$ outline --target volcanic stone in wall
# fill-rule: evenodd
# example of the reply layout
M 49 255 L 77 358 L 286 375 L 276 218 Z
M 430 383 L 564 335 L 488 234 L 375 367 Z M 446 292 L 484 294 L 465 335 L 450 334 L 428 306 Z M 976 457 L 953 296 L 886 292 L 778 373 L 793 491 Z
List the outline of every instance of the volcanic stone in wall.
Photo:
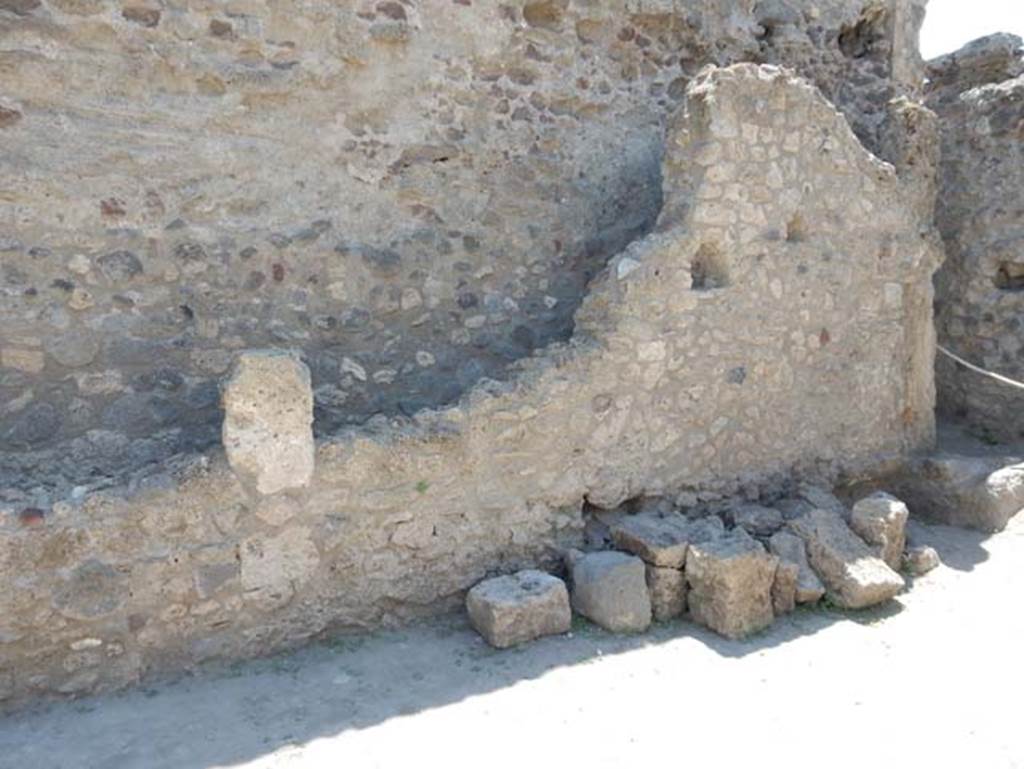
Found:
M 1020 37 L 1002 34 L 976 40 L 957 52 L 928 63 L 929 83 L 926 103 L 940 118 L 942 145 L 939 194 L 936 220 L 945 243 L 948 258 L 936 277 L 936 324 L 939 342 L 973 364 L 1018 381 L 1024 381 L 1024 213 L 1024 45 Z M 1014 440 L 1024 436 L 1024 391 L 979 374 L 943 357 L 937 364 L 938 406 L 948 414 L 958 416 L 992 439 Z

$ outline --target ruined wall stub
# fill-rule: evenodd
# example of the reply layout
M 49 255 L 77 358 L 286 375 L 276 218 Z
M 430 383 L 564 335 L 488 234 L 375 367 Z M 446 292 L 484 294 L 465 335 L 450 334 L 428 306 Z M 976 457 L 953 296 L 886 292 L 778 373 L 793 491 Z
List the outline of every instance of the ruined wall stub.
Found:
M 946 245 L 947 261 L 937 276 L 936 322 L 940 343 L 977 366 L 1024 382 L 1024 45 L 1018 36 L 996 35 L 973 42 L 960 51 L 930 62 L 927 104 L 939 116 L 942 138 L 940 190 L 936 219 Z M 1014 440 L 1024 437 L 1024 392 L 990 379 L 942 357 L 937 370 L 940 409 L 962 418 L 992 438 Z
M 917 164 L 897 171 L 864 149 L 841 114 L 809 84 L 773 67 L 742 65 L 704 72 L 688 88 L 687 106 L 669 128 L 663 173 L 666 204 L 655 231 L 617 255 L 594 283 L 576 316 L 576 332 L 568 344 L 555 344 L 520 362 L 510 382 L 483 382 L 450 409 L 420 412 L 413 420 L 377 419 L 318 445 L 311 485 L 264 496 L 243 485 L 218 452 L 174 466 L 126 489 L 88 494 L 43 516 L 10 510 L 0 517 L 0 577 L 15 588 L 0 593 L 0 695 L 10 701 L 39 693 L 74 693 L 125 684 L 148 672 L 183 668 L 203 660 L 265 653 L 331 628 L 353 629 L 392 624 L 460 603 L 463 591 L 488 574 L 555 563 L 561 547 L 581 542 L 583 502 L 612 507 L 631 497 L 693 489 L 758 492 L 785 477 L 833 478 L 929 443 L 932 433 L 931 277 L 940 257 L 929 234 L 931 216 L 909 192 Z M 892 141 L 907 157 L 931 155 L 908 139 Z
M 702 65 L 748 61 L 787 64 L 812 81 L 840 108 L 869 147 L 875 148 L 889 97 L 914 86 L 919 0 L 612 0 L 524 2 L 315 2 L 248 0 L 244 3 L 43 0 L 0 7 L 3 52 L 0 110 L 0 501 L 45 507 L 81 488 L 112 486 L 172 455 L 216 445 L 221 435 L 217 385 L 242 349 L 282 347 L 297 350 L 313 374 L 317 433 L 322 437 L 378 414 L 405 414 L 455 401 L 481 377 L 505 378 L 505 366 L 552 341 L 567 339 L 585 285 L 624 245 L 650 231 L 661 207 L 660 167 L 664 125 Z

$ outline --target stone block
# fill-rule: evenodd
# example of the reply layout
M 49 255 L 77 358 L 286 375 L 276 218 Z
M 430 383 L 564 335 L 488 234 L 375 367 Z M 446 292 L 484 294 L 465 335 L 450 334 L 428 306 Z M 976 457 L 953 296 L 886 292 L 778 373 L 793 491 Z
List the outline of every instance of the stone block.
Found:
M 738 639 L 759 631 L 769 626 L 774 617 L 771 593 L 779 558 L 767 553 L 762 545 L 740 528 L 718 538 L 691 546 L 684 572 L 689 586 L 688 602 L 692 619 L 729 638 Z
M 576 560 L 572 568 L 572 590 L 571 599 L 573 610 L 611 632 L 642 632 L 650 626 L 652 615 L 651 602 L 647 586 L 644 562 L 637 557 L 617 552 L 604 551 L 585 554 Z
M 674 569 L 679 569 L 683 567 L 690 538 L 690 531 L 687 520 L 679 514 L 664 516 L 646 513 L 623 517 L 610 527 L 612 540 L 617 548 L 631 553 L 641 558 L 650 565 Z
M 865 608 L 889 600 L 904 588 L 904 579 L 872 552 L 865 543 L 855 535 L 837 513 L 819 509 L 789 523 L 790 528 L 804 541 L 810 564 L 825 585 L 828 597 L 839 606 L 851 609 Z
M 902 563 L 904 570 L 913 576 L 922 576 L 941 565 L 941 560 L 936 550 L 929 546 L 917 546 L 909 548 L 904 554 Z
M 1014 457 L 979 457 L 945 454 L 914 462 L 897 481 L 897 490 L 913 514 L 938 522 L 991 532 L 1004 529 L 1010 519 L 1024 508 L 1024 462 Z
M 902 555 L 906 542 L 905 528 L 909 513 L 905 504 L 894 496 L 880 491 L 872 494 L 856 502 L 852 508 L 850 527 L 857 534 L 894 570 L 898 570 L 901 566 Z
M 679 617 L 685 611 L 687 592 L 685 577 L 683 571 L 679 569 L 654 566 L 646 564 L 646 577 L 650 598 L 653 616 L 656 621 L 663 622 Z
M 497 577 L 480 582 L 467 593 L 466 604 L 471 624 L 489 644 L 497 648 L 506 648 L 531 641 L 544 636 L 568 632 L 571 625 L 571 614 L 568 592 L 562 580 L 538 570 L 524 570 L 511 575 Z
M 797 583 L 795 589 L 795 599 L 798 604 L 814 603 L 821 599 L 825 593 L 824 586 L 808 562 L 805 545 L 802 539 L 791 532 L 785 531 L 779 531 L 771 537 L 768 544 L 769 551 L 778 557 L 781 563 L 789 563 L 797 566 L 798 570 Z
M 224 391 L 223 400 L 224 409 L 223 440 L 229 462 L 237 474 L 254 485 L 259 493 L 269 495 L 287 489 L 305 486 L 312 479 L 315 451 L 312 426 L 313 397 L 309 370 L 294 354 L 277 351 L 257 351 L 242 354 Z
M 780 559 L 771 590 L 773 609 L 776 617 L 793 611 L 796 605 L 797 587 L 799 579 L 800 568 L 797 564 Z

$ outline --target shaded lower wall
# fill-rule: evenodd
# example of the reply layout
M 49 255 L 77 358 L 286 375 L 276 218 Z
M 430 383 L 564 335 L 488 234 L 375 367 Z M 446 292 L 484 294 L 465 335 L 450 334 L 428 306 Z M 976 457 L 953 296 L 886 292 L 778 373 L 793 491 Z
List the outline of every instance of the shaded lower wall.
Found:
M 936 324 L 940 343 L 971 363 L 1024 383 L 1024 43 L 1013 35 L 996 35 L 973 42 L 958 52 L 929 63 L 930 82 L 927 104 L 940 118 L 942 145 L 939 202 L 935 216 L 949 256 L 937 276 Z M 1024 436 L 1024 391 L 984 376 L 941 357 L 937 369 L 940 410 L 965 420 L 980 435 L 991 440 L 1018 440 Z
M 656 232 L 632 244 L 598 277 L 577 315 L 575 338 L 523 361 L 510 383 L 481 383 L 454 408 L 421 412 L 412 420 L 378 420 L 317 446 L 313 479 L 306 489 L 263 497 L 247 489 L 217 451 L 127 489 L 91 494 L 48 511 L 7 511 L 0 530 L 0 692 L 9 703 L 41 693 L 76 693 L 126 684 L 151 671 L 180 670 L 206 659 L 266 653 L 324 631 L 386 625 L 454 605 L 470 585 L 490 573 L 557 562 L 560 547 L 581 541 L 583 502 L 609 507 L 639 495 L 707 489 L 755 495 L 790 475 L 832 478 L 926 444 L 933 438 L 931 275 L 937 264 L 924 179 L 903 176 L 862 148 L 842 116 L 811 86 L 780 69 L 743 65 L 704 73 L 689 88 L 687 106 L 670 127 L 664 169 L 666 205 Z M 900 132 L 913 108 L 905 104 L 893 113 L 892 130 Z M 912 143 L 894 144 L 927 154 L 928 132 Z

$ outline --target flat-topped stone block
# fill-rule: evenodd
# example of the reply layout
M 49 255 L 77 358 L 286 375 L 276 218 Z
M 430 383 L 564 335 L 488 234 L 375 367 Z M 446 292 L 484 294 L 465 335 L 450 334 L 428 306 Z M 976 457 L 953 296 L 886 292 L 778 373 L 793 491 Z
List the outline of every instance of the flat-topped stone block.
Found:
M 644 562 L 637 557 L 618 552 L 606 551 L 588 553 L 577 559 L 572 567 L 572 606 L 575 611 L 611 632 L 642 632 L 650 626 L 652 615 L 651 603 L 646 580 Z
M 688 601 L 691 615 L 695 621 L 728 638 L 738 639 L 768 627 L 775 618 L 771 593 L 779 558 L 767 553 L 762 545 L 741 529 L 735 529 L 722 537 L 692 546 L 688 556 L 685 572 L 689 588 Z
M 684 565 L 689 539 L 689 533 L 686 520 L 683 516 L 676 514 L 665 517 L 654 514 L 640 514 L 626 517 L 611 527 L 611 536 L 616 547 L 640 557 L 647 563 L 653 566 L 678 569 Z
M 568 631 L 572 623 L 568 592 L 562 579 L 537 570 L 524 570 L 514 574 L 492 578 L 479 583 L 468 592 L 466 600 L 467 611 L 472 625 L 491 646 L 505 648 L 528 642 L 544 636 L 560 634 Z
M 905 527 L 909 516 L 908 508 L 902 501 L 887 493 L 878 491 L 860 500 L 853 506 L 850 521 L 850 528 L 857 534 L 894 570 L 899 570 L 906 541 Z
M 810 564 L 825 585 L 828 597 L 841 607 L 852 609 L 866 608 L 891 599 L 902 590 L 905 584 L 903 578 L 872 552 L 865 543 L 854 534 L 837 513 L 818 509 L 789 524 L 790 528 L 804 540 Z

